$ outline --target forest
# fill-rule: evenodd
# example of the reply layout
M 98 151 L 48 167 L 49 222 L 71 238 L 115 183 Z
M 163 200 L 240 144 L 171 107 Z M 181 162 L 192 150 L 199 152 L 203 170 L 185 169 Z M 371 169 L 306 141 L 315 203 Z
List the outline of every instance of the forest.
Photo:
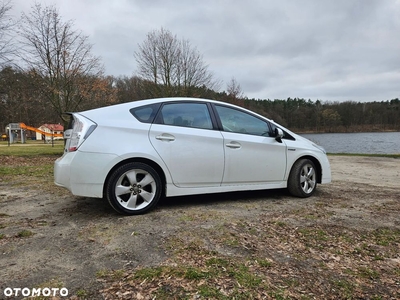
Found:
M 221 92 L 221 82 L 208 70 L 208 66 L 196 48 L 192 46 L 188 40 L 182 39 L 163 28 L 149 32 L 146 39 L 140 44 L 134 55 L 138 67 L 131 76 L 106 76 L 100 58 L 93 55 L 89 37 L 75 29 L 72 21 L 64 21 L 55 6 L 44 7 L 39 4 L 33 4 L 31 13 L 25 14 L 17 21 L 10 19 L 7 14 L 12 6 L 3 3 L 0 9 L 0 133 L 5 132 L 6 124 L 22 122 L 30 126 L 38 127 L 46 123 L 57 123 L 66 124 L 65 112 L 78 111 L 144 99 L 173 96 L 207 98 L 235 104 L 257 112 L 296 132 L 349 132 L 400 131 L 400 98 L 379 100 L 372 102 L 335 102 L 324 99 L 316 100 L 299 98 L 275 99 L 250 99 L 244 95 L 239 84 L 232 73 L 232 80 L 226 85 L 226 89 Z
M 238 105 L 263 115 L 296 132 L 361 132 L 384 131 L 400 131 L 400 102 L 399 98 L 378 102 L 358 102 L 348 101 L 344 102 L 314 101 L 298 98 L 276 99 L 249 99 L 245 97 L 237 97 L 233 93 L 213 91 L 204 87 L 198 87 L 182 93 L 178 90 L 169 96 L 183 96 L 213 99 Z M 61 123 L 62 121 L 53 106 L 47 102 L 40 85 L 40 81 L 35 73 L 13 69 L 9 67 L 3 69 L 0 73 L 0 89 L 1 93 L 0 110 L 0 128 L 4 129 L 7 124 L 21 122 L 37 127 L 45 123 Z M 83 110 L 155 97 L 162 97 L 163 93 L 155 94 L 154 90 L 162 90 L 162 88 L 137 77 L 109 77 L 97 78 L 95 87 L 85 95 L 89 100 L 80 103 L 76 110 Z

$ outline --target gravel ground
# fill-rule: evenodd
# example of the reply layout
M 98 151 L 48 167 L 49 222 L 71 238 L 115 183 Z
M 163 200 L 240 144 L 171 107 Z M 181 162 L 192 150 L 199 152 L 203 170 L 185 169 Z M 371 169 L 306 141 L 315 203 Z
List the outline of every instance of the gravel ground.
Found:
M 168 271 L 162 272 L 157 280 L 128 284 L 139 269 L 164 266 L 175 267 L 189 265 L 206 271 L 208 264 L 201 264 L 214 256 L 226 258 L 230 263 L 243 262 L 261 278 L 260 284 L 243 291 L 245 287 L 225 274 L 220 273 L 210 282 L 217 291 L 229 298 L 239 293 L 255 298 L 278 299 L 323 299 L 333 298 L 393 299 L 400 298 L 400 160 L 391 158 L 329 156 L 334 181 L 328 185 L 319 185 L 315 196 L 305 199 L 292 198 L 285 190 L 229 193 L 162 199 L 155 210 L 145 215 L 127 217 L 116 214 L 104 200 L 74 197 L 64 190 L 52 185 L 51 176 L 35 182 L 29 174 L 12 177 L 2 176 L 0 182 L 0 298 L 8 299 L 5 294 L 6 288 L 67 287 L 70 299 L 152 299 L 155 295 L 162 299 L 159 288 L 168 285 L 165 298 L 180 293 L 187 296 L 178 298 L 201 297 L 193 282 L 184 276 L 168 277 Z M 24 164 L 34 166 L 39 163 L 30 158 L 11 159 L 3 156 L 0 160 L 1 165 Z M 268 260 L 268 270 L 250 261 Z M 54 158 L 42 158 L 41 164 L 51 164 Z

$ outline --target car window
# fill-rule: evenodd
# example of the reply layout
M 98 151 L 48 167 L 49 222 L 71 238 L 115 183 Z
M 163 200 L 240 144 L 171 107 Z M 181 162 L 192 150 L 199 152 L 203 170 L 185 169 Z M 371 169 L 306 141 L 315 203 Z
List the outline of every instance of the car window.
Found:
M 162 107 L 159 122 L 166 125 L 170 125 L 188 127 L 206 129 L 212 129 L 213 127 L 210 115 L 208 109 L 207 105 L 204 103 L 167 103 Z
M 137 118 L 140 122 L 147 123 L 152 123 L 155 117 L 157 112 L 160 105 L 161 104 L 157 103 L 155 104 L 147 105 L 139 107 L 133 108 L 130 111 L 133 116 Z
M 228 107 L 216 105 L 216 109 L 220 118 L 223 127 L 223 131 L 239 133 L 254 135 L 265 136 L 270 136 L 270 129 L 267 122 L 256 117 L 250 114 Z

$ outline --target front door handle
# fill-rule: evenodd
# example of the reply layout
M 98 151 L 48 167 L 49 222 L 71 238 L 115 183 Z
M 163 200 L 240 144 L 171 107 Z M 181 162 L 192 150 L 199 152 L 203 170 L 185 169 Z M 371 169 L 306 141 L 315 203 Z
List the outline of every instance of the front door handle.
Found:
M 175 139 L 176 138 L 172 135 L 168 134 L 163 133 L 165 134 L 163 134 L 156 136 L 157 141 L 158 140 L 165 141 L 174 141 Z
M 241 147 L 240 143 L 236 142 L 231 142 L 227 144 L 226 145 L 226 146 L 233 149 L 237 149 L 241 148 Z

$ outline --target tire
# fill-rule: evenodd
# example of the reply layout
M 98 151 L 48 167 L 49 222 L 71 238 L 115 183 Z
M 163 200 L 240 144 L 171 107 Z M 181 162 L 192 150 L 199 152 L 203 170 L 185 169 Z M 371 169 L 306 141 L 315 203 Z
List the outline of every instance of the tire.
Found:
M 314 164 L 311 160 L 307 159 L 299 159 L 293 166 L 289 176 L 288 183 L 288 189 L 291 195 L 303 198 L 313 195 L 316 189 L 317 185 L 317 180 L 318 176 L 317 171 Z
M 108 181 L 106 187 L 106 196 L 109 203 L 118 213 L 129 215 L 134 215 L 146 213 L 155 207 L 161 195 L 162 189 L 162 183 L 159 175 L 154 169 L 145 163 L 135 162 L 131 162 L 119 167 L 113 172 Z

